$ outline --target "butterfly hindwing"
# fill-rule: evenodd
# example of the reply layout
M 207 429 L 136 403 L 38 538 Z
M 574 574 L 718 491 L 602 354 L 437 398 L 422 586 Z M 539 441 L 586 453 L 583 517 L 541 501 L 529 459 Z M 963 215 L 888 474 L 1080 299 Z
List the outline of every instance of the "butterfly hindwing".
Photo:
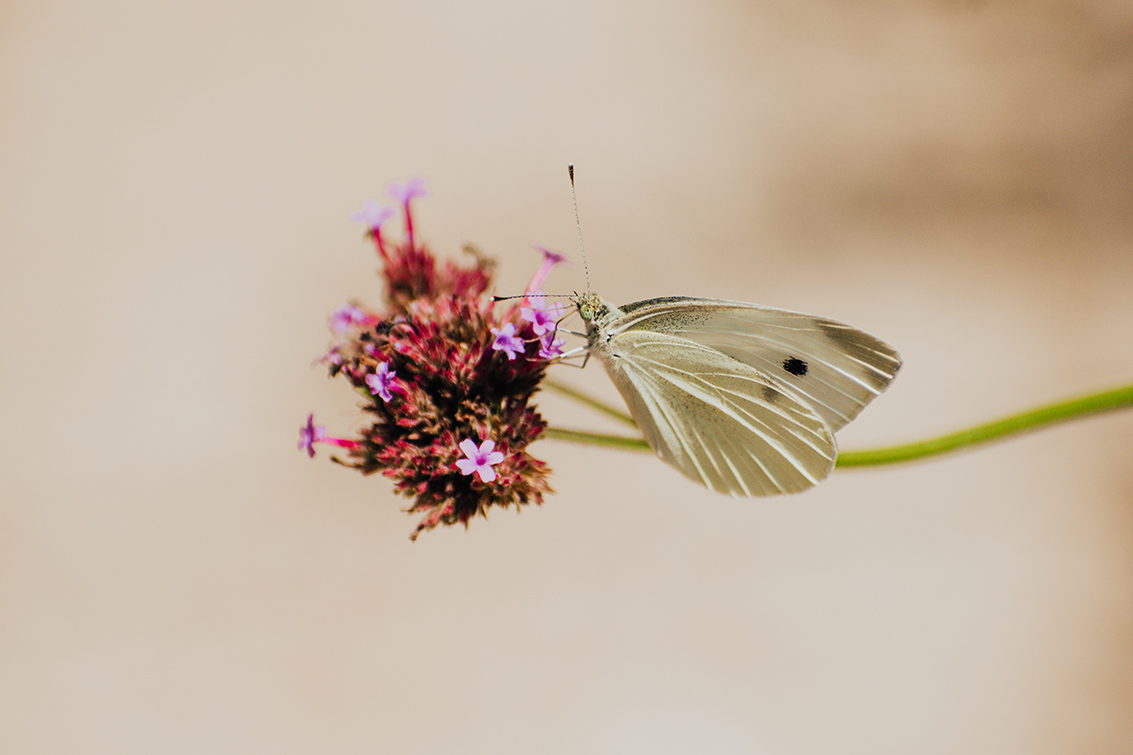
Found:
M 719 350 L 667 332 L 633 329 L 621 332 L 597 353 L 652 447 L 664 461 L 713 490 L 737 496 L 768 495 L 797 492 L 809 488 L 827 476 L 833 467 L 837 447 L 827 422 L 782 384 Z

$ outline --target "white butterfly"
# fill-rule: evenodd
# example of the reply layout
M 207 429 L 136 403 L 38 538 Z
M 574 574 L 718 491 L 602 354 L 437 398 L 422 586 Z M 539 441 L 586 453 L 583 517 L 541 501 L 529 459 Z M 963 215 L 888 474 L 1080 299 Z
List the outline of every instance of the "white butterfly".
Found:
M 772 495 L 805 491 L 826 477 L 834 467 L 837 449 L 833 433 L 855 417 L 865 405 L 887 388 L 902 364 L 897 351 L 879 339 L 836 321 L 758 305 L 717 299 L 670 297 L 646 300 L 617 308 L 594 293 L 585 293 L 574 302 L 587 327 L 587 351 L 602 362 L 648 442 L 661 459 L 712 490 L 736 496 Z

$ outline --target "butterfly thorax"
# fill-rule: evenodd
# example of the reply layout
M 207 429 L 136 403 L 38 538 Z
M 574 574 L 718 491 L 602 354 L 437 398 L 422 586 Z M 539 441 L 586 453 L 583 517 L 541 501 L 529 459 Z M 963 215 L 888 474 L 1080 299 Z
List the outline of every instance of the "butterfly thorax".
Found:
M 598 295 L 590 292 L 578 296 L 574 303 L 581 317 L 586 324 L 588 340 L 592 346 L 597 342 L 605 342 L 610 338 L 606 327 L 625 313 Z

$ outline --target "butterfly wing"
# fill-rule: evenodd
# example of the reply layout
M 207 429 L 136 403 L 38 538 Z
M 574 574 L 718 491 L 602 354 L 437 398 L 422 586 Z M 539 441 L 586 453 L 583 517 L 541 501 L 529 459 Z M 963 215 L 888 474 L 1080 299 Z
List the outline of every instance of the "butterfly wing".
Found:
M 682 338 L 718 351 L 781 382 L 798 395 L 834 430 L 841 428 L 887 388 L 902 364 L 898 353 L 886 343 L 866 333 L 833 320 L 753 304 L 714 299 L 671 297 L 643 301 L 621 307 L 622 315 L 607 328 L 612 338 L 638 329 Z
M 604 364 L 651 447 L 666 462 L 715 491 L 736 496 L 770 495 L 797 492 L 815 485 L 832 471 L 836 454 L 835 441 L 826 423 L 787 389 L 755 369 L 711 348 L 671 334 L 644 330 L 628 330 L 592 351 Z

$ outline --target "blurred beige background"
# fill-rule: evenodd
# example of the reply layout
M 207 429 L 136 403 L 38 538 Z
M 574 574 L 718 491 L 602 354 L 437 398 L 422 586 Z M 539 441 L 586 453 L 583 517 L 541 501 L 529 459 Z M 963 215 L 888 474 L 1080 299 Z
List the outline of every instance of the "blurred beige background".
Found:
M 500 259 L 499 291 L 518 293 L 538 261 L 532 241 L 578 255 L 565 163 L 577 163 L 580 209 L 595 290 L 618 302 L 676 293 L 728 297 L 818 313 L 861 326 L 898 346 L 907 362 L 893 389 L 840 436 L 846 449 L 919 438 L 1132 378 L 1133 362 L 1133 6 L 1125 0 L 841 3 L 829 0 L 528 2 L 183 2 L 11 0 L 0 6 L 0 275 L 3 475 L 0 481 L 0 752 L 43 753 L 1110 753 L 1133 752 L 1133 414 L 1111 414 L 932 463 L 838 474 L 815 491 L 792 499 L 735 501 L 711 495 L 649 457 L 540 441 L 532 450 L 552 465 L 557 494 L 541 507 L 407 540 L 414 524 L 386 484 L 296 452 L 297 429 L 309 411 L 343 434 L 360 423 L 349 388 L 308 365 L 328 344 L 325 315 L 349 296 L 379 302 L 374 256 L 347 214 L 395 180 L 424 175 L 433 194 L 419 205 L 420 231 L 440 255 L 472 241 Z M 603 422 L 550 395 L 540 404 L 556 425 L 601 428 Z M 605 375 L 594 366 L 558 376 L 614 399 Z M 581 267 L 555 273 L 546 288 L 564 293 L 585 287 Z

